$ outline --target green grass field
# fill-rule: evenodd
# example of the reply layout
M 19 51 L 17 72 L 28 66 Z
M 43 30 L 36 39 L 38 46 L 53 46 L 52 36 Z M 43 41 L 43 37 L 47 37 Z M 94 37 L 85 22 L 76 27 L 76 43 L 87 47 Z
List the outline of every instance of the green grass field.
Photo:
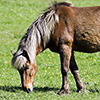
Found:
M 42 53 L 38 55 L 36 59 L 38 68 L 37 74 L 36 74 L 33 86 L 34 86 L 34 90 L 32 94 L 28 94 L 22 90 L 21 85 L 20 77 L 18 71 L 13 68 L 12 69 L 11 62 L 12 56 L 10 52 L 10 50 L 16 51 L 20 40 L 25 33 L 28 28 L 35 19 L 42 13 L 44 9 L 50 5 L 53 0 L 0 0 L 0 100 L 65 100 L 63 99 L 70 100 L 100 100 L 100 53 L 88 54 L 76 52 L 75 53 L 76 60 L 79 67 L 79 72 L 83 82 L 84 82 L 87 92 L 85 93 L 80 93 L 80 94 L 76 92 L 76 85 L 73 77 L 70 71 L 69 74 L 69 79 L 70 91 L 69 95 L 64 95 L 60 96 L 56 93 L 60 90 L 62 82 L 61 76 L 60 59 L 58 54 L 52 52 L 48 49 L 46 50 Z M 73 3 L 74 6 L 85 6 L 100 6 L 100 0 L 68 0 Z M 56 0 L 59 1 L 63 1 L 61 0 Z M 65 1 L 67 0 L 62 0 Z

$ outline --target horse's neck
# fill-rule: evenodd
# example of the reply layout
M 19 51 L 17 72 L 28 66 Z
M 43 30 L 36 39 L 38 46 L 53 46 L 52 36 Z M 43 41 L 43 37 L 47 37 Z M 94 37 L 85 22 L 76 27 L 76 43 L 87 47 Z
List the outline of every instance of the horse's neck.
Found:
M 59 21 L 58 15 L 55 14 L 55 11 L 51 10 L 53 11 L 49 11 L 51 12 L 46 14 L 46 15 L 44 14 L 37 18 L 32 24 L 27 31 L 27 32 L 23 38 L 20 43 L 21 46 L 27 49 L 30 55 L 30 57 L 34 58 L 33 57 L 32 55 L 36 55 L 43 51 L 46 47 L 48 43 L 50 40 L 51 34 L 52 34 L 54 33 L 55 23 L 58 23 Z

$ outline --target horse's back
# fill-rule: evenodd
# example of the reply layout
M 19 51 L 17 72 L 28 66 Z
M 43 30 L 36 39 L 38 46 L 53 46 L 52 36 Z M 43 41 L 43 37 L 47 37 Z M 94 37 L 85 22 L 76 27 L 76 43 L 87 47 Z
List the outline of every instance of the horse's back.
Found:
M 100 6 L 96 7 L 81 7 L 83 8 L 72 7 L 72 9 L 75 13 L 75 17 L 74 20 L 75 18 L 74 27 L 74 39 L 73 46 L 73 50 L 77 51 L 86 52 L 91 52 L 89 53 L 100 51 Z

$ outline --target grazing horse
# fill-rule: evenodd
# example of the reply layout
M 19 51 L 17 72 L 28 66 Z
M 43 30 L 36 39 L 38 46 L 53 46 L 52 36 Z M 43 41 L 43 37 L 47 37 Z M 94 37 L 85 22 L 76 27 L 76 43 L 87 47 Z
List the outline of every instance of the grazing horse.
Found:
M 14 66 L 19 72 L 20 73 L 23 90 L 28 91 L 26 92 L 31 93 L 33 90 L 33 85 L 34 77 L 36 73 L 37 69 L 36 61 L 35 60 L 37 55 L 41 52 L 47 48 L 49 48 L 51 51 L 56 52 L 60 54 L 61 63 L 62 83 L 62 87 L 60 91 L 59 90 L 59 94 L 68 94 L 69 92 L 68 75 L 69 69 L 69 67 L 75 79 L 77 88 L 79 93 L 80 92 L 85 91 L 85 87 L 83 83 L 80 78 L 78 69 L 74 56 L 74 51 L 84 52 L 89 53 L 100 51 L 100 6 L 94 7 L 74 7 L 70 5 L 72 4 L 65 2 L 61 2 L 59 3 L 55 3 L 44 11 L 44 13 L 39 16 L 32 24 L 29 28 L 26 33 L 21 40 L 19 44 L 18 50 L 15 53 L 12 51 L 13 56 L 12 61 L 12 66 Z

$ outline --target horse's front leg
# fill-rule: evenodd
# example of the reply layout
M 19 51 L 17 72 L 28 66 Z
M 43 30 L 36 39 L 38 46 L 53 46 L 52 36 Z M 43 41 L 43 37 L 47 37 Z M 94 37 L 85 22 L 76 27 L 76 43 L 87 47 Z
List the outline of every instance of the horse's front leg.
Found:
M 60 50 L 61 66 L 62 80 L 62 87 L 59 93 L 57 94 L 68 94 L 69 92 L 69 87 L 68 80 L 69 66 L 71 54 L 71 47 L 67 45 L 61 45 Z

